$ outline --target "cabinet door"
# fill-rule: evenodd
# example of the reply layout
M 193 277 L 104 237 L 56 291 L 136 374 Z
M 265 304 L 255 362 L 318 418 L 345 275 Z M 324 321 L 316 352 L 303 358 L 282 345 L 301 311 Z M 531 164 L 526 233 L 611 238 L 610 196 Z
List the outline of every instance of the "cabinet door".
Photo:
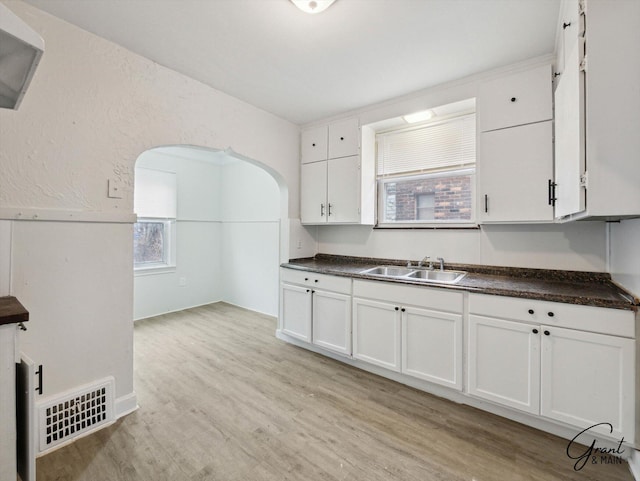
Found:
M 327 192 L 327 161 L 305 164 L 301 165 L 301 222 L 304 224 L 316 224 L 325 223 L 327 218 L 327 206 L 326 202 Z
M 301 161 L 303 164 L 313 162 L 321 161 L 327 159 L 328 133 L 327 125 L 308 130 L 306 130 L 301 133 Z
M 537 327 L 526 324 L 473 315 L 469 315 L 468 388 L 470 394 L 504 405 L 534 414 L 539 414 L 540 350 L 540 333 L 533 332 Z
M 358 223 L 360 219 L 360 176 L 359 157 L 356 156 L 337 159 L 328 160 L 327 203 L 327 221 L 331 223 Z
M 581 185 L 581 176 L 585 171 L 585 117 L 584 72 L 580 70 L 584 49 L 584 40 L 580 38 L 572 43 L 573 47 L 565 57 L 565 68 L 559 80 L 555 93 L 555 162 L 556 198 L 555 216 L 559 218 L 585 210 L 586 204 L 586 191 L 584 185 Z
M 481 205 L 479 210 L 481 222 L 551 222 L 554 216 L 553 207 L 550 203 L 549 183 L 553 177 L 552 121 L 547 121 L 528 125 L 487 132 L 480 134 L 479 188 Z
M 462 389 L 462 315 L 408 307 L 402 314 L 402 373 L 459 390 Z
M 397 372 L 401 370 L 400 350 L 401 346 L 401 326 L 399 308 L 390 304 L 354 298 L 353 303 L 353 357 Z
M 281 328 L 284 333 L 307 342 L 311 342 L 311 290 L 308 288 L 283 283 L 281 286 L 281 295 L 280 316 Z
M 328 159 L 359 155 L 359 133 L 358 118 L 335 122 L 329 125 L 328 132 Z
M 312 317 L 313 333 L 313 343 L 317 345 L 342 354 L 351 355 L 351 296 L 343 294 L 328 292 L 319 290 L 315 290 L 313 294 L 313 313 Z
M 551 65 L 545 65 L 527 71 L 515 73 L 486 82 L 480 85 L 478 99 L 478 119 L 481 132 L 548 120 L 553 119 Z
M 613 428 L 613 433 L 608 426 L 597 426 L 593 431 L 619 439 L 623 436 L 627 439 L 634 439 L 634 349 L 635 342 L 631 339 L 559 328 L 543 326 L 541 369 L 541 414 L 550 418 L 584 428 L 600 423 L 610 423 Z

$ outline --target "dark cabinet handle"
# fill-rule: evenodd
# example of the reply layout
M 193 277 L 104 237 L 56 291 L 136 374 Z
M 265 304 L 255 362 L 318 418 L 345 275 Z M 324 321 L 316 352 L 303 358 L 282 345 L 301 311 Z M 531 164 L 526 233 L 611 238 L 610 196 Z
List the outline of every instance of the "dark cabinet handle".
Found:
M 571 22 L 563 22 L 563 27 L 562 25 L 563 30 L 570 26 L 571 26 Z
M 399 310 L 399 307 L 396 307 L 394 308 L 396 312 L 397 311 Z
M 331 211 L 332 203 L 331 205 L 329 202 L 328 207 L 327 215 L 330 216 L 332 215 Z
M 37 391 L 39 395 L 43 395 L 43 366 L 42 364 L 38 366 L 38 370 L 34 373 L 38 375 L 38 387 L 35 388 L 34 391 Z
M 303 280 L 307 281 L 310 279 L 306 278 Z
M 314 143 L 312 143 L 312 146 L 314 147 L 317 145 Z
M 550 317 L 554 317 L 554 313 L 550 311 L 549 313 L 548 311 L 548 316 Z
M 310 289 L 306 289 L 306 292 L 309 293 L 310 291 Z
M 485 213 L 488 213 L 488 196 L 486 193 L 484 197 L 485 203 Z
M 533 309 L 529 309 L 528 312 L 528 313 L 532 315 L 534 314 L 534 310 Z
M 403 308 L 402 307 L 401 312 L 405 312 L 406 310 L 407 309 Z
M 550 332 L 547 330 L 545 330 L 544 333 L 547 337 L 548 336 L 550 335 Z
M 344 137 L 340 137 L 340 140 L 343 141 L 344 139 Z
M 555 183 L 550 179 L 548 181 L 548 205 L 553 206 L 555 206 L 555 201 L 557 200 L 556 196 L 555 191 L 557 184 Z
M 539 331 L 537 331 L 539 330 L 534 328 L 532 331 L 534 334 L 538 334 Z
M 317 279 L 315 279 L 314 282 L 317 283 L 320 281 Z
M 515 97 L 513 97 L 509 100 L 511 100 L 511 102 L 516 102 L 517 98 Z

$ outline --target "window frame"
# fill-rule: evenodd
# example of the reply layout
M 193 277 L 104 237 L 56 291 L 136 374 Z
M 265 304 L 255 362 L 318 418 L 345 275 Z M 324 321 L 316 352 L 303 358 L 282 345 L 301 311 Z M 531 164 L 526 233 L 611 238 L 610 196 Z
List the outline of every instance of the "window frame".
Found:
M 387 129 L 376 132 L 375 153 L 376 160 L 375 175 L 376 217 L 374 229 L 478 229 L 477 198 L 478 131 L 476 127 L 474 138 L 475 146 L 475 160 L 473 164 L 447 167 L 410 173 L 398 173 L 383 175 L 378 174 L 378 165 L 379 159 L 377 135 L 396 131 L 420 129 L 452 120 L 456 118 L 471 115 L 475 116 L 474 120 L 477 126 L 477 113 L 475 109 L 462 111 L 452 115 L 446 115 L 435 121 L 429 121 L 404 127 Z M 385 215 L 385 192 L 384 187 L 386 183 L 413 179 L 455 176 L 457 174 L 471 175 L 471 217 L 468 221 L 459 219 L 449 220 L 432 220 L 426 221 L 422 220 L 391 222 L 386 222 Z
M 141 275 L 158 274 L 176 271 L 176 219 L 145 217 L 139 217 L 135 223 L 160 223 L 164 224 L 163 255 L 163 261 L 154 263 L 144 263 L 136 264 L 134 257 L 133 261 L 133 269 L 136 276 Z

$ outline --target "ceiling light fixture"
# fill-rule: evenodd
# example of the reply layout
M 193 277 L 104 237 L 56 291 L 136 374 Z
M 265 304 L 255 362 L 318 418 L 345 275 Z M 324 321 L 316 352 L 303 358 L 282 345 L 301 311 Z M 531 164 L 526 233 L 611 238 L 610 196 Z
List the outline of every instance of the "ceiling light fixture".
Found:
M 406 122 L 410 124 L 428 120 L 435 116 L 435 112 L 432 110 L 424 110 L 426 111 L 421 111 L 406 115 L 403 116 L 403 118 Z
M 304 12 L 311 14 L 319 13 L 325 10 L 332 4 L 336 1 L 334 0 L 290 0 L 294 5 Z

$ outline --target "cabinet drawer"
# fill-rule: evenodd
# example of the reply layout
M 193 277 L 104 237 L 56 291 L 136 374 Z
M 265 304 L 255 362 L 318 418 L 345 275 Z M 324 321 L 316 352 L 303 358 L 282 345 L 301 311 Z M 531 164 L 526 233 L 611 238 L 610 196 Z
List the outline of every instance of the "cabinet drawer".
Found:
M 327 159 L 328 132 L 326 124 L 323 126 L 303 131 L 301 134 L 301 161 L 303 164 Z
M 486 131 L 553 119 L 552 102 L 552 92 L 551 65 L 546 65 L 534 69 L 509 75 L 482 83 L 479 88 L 478 107 L 478 118 L 480 131 Z
M 337 292 L 345 294 L 351 294 L 351 278 L 327 275 L 306 271 L 302 271 L 284 268 L 280 270 L 280 278 L 282 282 L 294 283 L 305 286 Z
M 358 118 L 335 122 L 329 125 L 328 130 L 328 155 L 329 159 L 358 155 L 359 151 L 359 133 Z
M 443 289 L 436 289 L 418 286 L 411 286 L 404 284 L 391 283 L 380 281 L 364 281 L 354 280 L 353 287 L 353 293 L 354 297 L 366 298 L 386 301 L 398 305 L 412 305 L 425 308 L 450 312 L 462 313 L 463 309 L 463 293 L 451 291 Z
M 635 316 L 633 311 L 595 307 L 507 297 L 476 294 L 469 294 L 469 313 L 552 326 L 633 338 L 635 337 Z

